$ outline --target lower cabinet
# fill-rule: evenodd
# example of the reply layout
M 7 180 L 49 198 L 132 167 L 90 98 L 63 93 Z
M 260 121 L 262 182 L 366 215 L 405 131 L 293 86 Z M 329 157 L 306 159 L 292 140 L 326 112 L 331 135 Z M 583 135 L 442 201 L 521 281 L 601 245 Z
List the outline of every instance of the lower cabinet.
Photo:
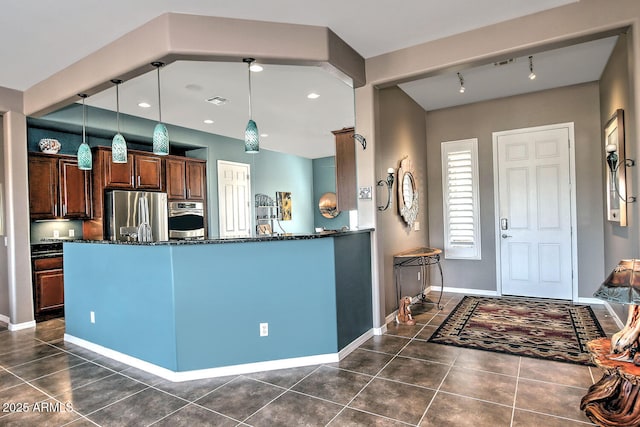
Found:
M 36 259 L 33 261 L 34 311 L 36 320 L 42 320 L 63 315 L 64 305 L 64 288 L 63 257 L 53 257 L 49 258 Z

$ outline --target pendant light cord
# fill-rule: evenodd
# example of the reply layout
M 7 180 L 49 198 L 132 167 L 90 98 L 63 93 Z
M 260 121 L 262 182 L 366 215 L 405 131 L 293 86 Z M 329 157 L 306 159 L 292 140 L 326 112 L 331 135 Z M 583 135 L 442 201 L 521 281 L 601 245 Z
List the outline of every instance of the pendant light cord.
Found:
M 161 100 L 160 81 L 160 69 L 161 65 L 157 65 L 157 78 L 158 94 L 158 98 L 159 118 L 159 122 L 162 122 L 162 117 Z
M 82 143 L 86 143 L 86 134 L 85 130 L 86 124 L 86 116 L 85 101 L 86 95 L 83 95 L 82 98 L 83 121 L 82 130 Z
M 117 112 L 117 127 L 118 133 L 120 133 L 119 116 L 119 83 L 116 83 L 116 94 Z
M 251 71 L 250 69 L 251 65 L 251 61 L 247 61 L 248 71 L 248 78 L 249 98 L 249 107 L 250 119 L 252 119 L 252 99 L 251 92 L 252 94 L 251 83 Z

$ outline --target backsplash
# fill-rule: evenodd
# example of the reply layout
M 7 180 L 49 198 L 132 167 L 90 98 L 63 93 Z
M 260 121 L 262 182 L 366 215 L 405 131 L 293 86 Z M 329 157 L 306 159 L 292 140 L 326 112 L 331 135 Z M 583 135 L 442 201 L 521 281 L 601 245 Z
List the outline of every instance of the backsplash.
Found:
M 45 239 L 59 238 L 62 239 L 81 239 L 82 237 L 83 224 L 81 220 L 53 220 L 49 221 L 39 221 L 31 223 L 31 243 L 38 243 Z

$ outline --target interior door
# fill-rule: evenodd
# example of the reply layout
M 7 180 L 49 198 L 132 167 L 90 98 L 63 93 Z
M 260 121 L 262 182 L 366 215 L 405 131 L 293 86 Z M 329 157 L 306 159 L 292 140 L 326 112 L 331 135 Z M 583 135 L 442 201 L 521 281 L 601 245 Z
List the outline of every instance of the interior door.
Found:
M 250 196 L 251 192 L 250 177 L 250 166 L 247 164 L 218 160 L 218 192 L 219 214 L 219 233 L 220 237 L 240 237 L 251 236 L 251 215 Z
M 498 169 L 499 243 L 502 294 L 565 299 L 572 299 L 571 189 L 570 176 L 569 127 L 547 127 L 497 134 L 496 143 Z

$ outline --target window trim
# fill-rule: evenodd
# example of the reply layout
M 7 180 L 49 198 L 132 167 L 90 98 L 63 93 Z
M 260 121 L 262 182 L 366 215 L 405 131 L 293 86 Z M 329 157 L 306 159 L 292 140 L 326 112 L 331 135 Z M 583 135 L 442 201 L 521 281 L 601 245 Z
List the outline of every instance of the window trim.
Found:
M 443 231 L 444 255 L 445 259 L 456 259 L 477 260 L 481 260 L 481 216 L 479 190 L 478 149 L 478 139 L 475 138 L 461 140 L 447 141 L 441 143 L 443 220 Z M 471 193 L 473 209 L 473 244 L 469 245 L 457 245 L 453 243 L 450 238 L 450 225 L 451 211 L 449 208 L 449 170 L 448 159 L 451 154 L 460 151 L 470 152 L 471 156 Z

